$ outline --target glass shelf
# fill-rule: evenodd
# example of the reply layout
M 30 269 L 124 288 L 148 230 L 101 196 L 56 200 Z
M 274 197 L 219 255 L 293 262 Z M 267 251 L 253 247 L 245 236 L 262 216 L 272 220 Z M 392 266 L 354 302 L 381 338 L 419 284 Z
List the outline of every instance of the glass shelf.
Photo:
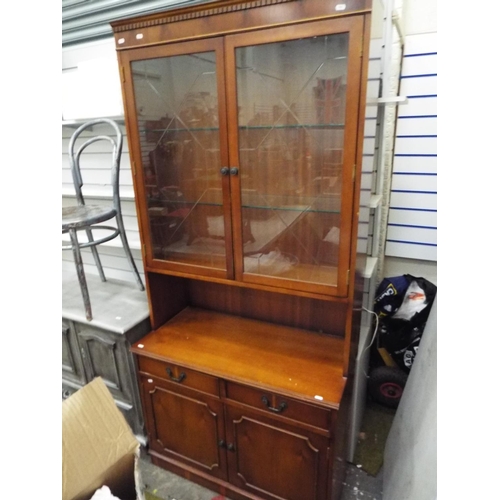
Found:
M 330 124 L 302 124 L 280 125 L 266 125 L 244 126 L 240 126 L 239 129 L 242 130 L 272 129 L 344 129 L 344 123 L 332 123 Z
M 333 123 L 331 124 L 303 124 L 281 125 L 267 125 L 245 126 L 239 126 L 239 130 L 259 130 L 282 129 L 316 129 L 320 130 L 327 129 L 344 129 L 344 123 Z M 185 132 L 219 131 L 218 127 L 198 127 L 194 128 L 156 129 L 147 129 L 147 132 L 174 133 Z

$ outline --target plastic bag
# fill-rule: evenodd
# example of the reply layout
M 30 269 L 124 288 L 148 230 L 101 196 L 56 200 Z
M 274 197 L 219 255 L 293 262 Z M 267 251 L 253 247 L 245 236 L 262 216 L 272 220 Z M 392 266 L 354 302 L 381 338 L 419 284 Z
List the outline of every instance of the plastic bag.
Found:
M 430 311 L 433 302 L 437 292 L 437 287 L 425 278 L 406 274 L 401 276 L 386 278 L 381 282 L 377 288 L 374 307 L 374 312 L 379 316 L 379 327 L 378 346 L 386 349 L 399 367 L 407 371 L 411 369 Z

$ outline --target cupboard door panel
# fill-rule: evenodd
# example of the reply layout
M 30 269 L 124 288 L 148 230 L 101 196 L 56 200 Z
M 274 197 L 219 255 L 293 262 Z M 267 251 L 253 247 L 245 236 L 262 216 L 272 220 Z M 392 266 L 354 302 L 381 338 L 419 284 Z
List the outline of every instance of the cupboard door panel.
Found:
M 163 455 L 188 464 L 221 479 L 226 479 L 226 462 L 225 451 L 221 445 L 224 438 L 223 410 L 221 403 L 211 398 L 202 396 L 189 396 L 174 392 L 158 381 L 150 378 L 141 377 L 144 403 L 146 413 L 150 447 Z
M 87 383 L 82 362 L 80 350 L 74 329 L 73 323 L 62 321 L 62 374 L 63 380 L 67 380 L 77 384 L 82 385 Z
M 327 498 L 328 439 L 300 429 L 256 416 L 250 412 L 228 407 L 226 408 L 227 424 L 228 469 L 229 481 L 257 495 L 269 499 L 304 500 L 322 500 Z

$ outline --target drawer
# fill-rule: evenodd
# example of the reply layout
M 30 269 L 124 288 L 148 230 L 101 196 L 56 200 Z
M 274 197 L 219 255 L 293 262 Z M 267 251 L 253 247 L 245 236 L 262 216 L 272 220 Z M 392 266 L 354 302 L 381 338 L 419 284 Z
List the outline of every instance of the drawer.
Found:
M 331 416 L 331 410 L 303 402 L 265 390 L 261 390 L 237 384 L 231 382 L 227 382 L 226 389 L 226 394 L 227 398 L 253 407 L 265 411 L 314 426 L 321 429 L 330 430 Z
M 141 356 L 139 356 L 138 364 L 140 373 L 149 374 L 177 384 L 209 394 L 219 396 L 218 378 L 193 370 L 188 369 L 168 362 L 156 360 Z

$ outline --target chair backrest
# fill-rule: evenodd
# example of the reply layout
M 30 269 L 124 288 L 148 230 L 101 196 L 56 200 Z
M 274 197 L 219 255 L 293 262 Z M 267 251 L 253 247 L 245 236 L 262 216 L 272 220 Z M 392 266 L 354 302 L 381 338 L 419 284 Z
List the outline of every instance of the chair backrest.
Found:
M 69 147 L 69 160 L 77 201 L 79 205 L 85 205 L 82 189 L 83 183 L 80 166 L 80 159 L 83 152 L 89 145 L 102 140 L 108 141 L 112 144 L 111 165 L 111 183 L 113 194 L 113 202 L 115 207 L 119 207 L 120 202 L 119 191 L 119 176 L 121 157 L 123 142 L 123 136 L 117 123 L 112 120 L 105 118 L 100 118 L 83 123 L 73 134 L 70 140 Z M 109 125 L 114 129 L 115 135 L 97 135 L 89 138 L 77 148 L 76 141 L 83 132 L 93 127 L 105 123 Z

